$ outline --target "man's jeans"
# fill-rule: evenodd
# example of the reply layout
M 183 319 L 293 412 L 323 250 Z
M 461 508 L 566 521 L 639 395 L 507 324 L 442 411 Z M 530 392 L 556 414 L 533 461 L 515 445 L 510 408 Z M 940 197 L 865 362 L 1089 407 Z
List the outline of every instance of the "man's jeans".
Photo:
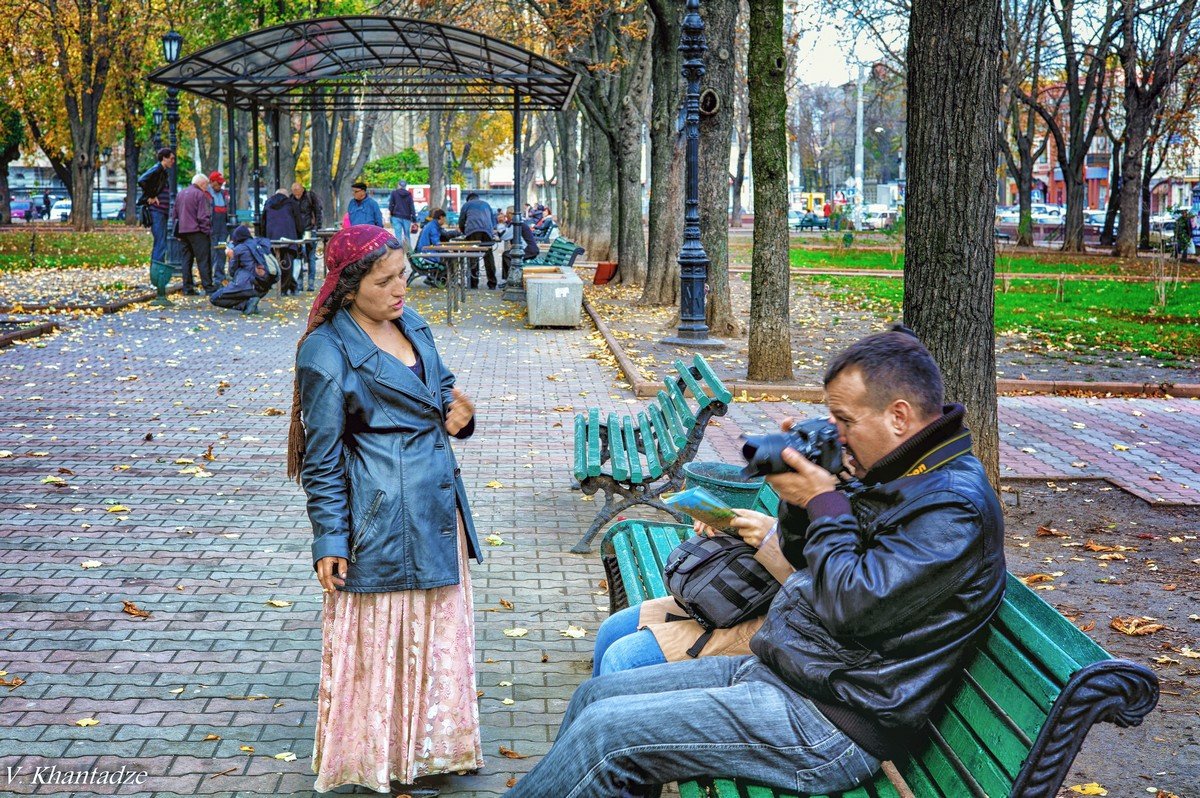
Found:
M 400 241 L 406 253 L 412 253 L 413 249 L 413 243 L 411 239 L 411 226 L 414 220 L 408 219 L 394 218 L 391 220 L 395 237 Z
M 646 666 L 665 663 L 666 659 L 653 633 L 646 629 L 638 630 L 641 606 L 635 605 L 614 613 L 604 620 L 597 631 L 594 653 L 593 677 Z
M 151 209 L 149 213 L 151 222 L 151 229 L 153 241 L 151 257 L 153 262 L 164 263 L 167 252 L 167 235 L 168 223 L 167 214 Z
M 781 790 L 826 793 L 849 789 L 871 777 L 882 764 L 843 734 L 806 699 L 788 687 L 755 657 L 712 657 L 635 669 L 589 680 L 574 693 L 552 750 L 507 794 L 508 798 L 611 798 L 625 793 L 648 794 L 644 787 L 712 775 L 746 778 Z
M 317 244 L 315 239 L 304 245 L 307 261 L 307 286 L 309 290 L 313 290 L 316 278 L 316 252 Z

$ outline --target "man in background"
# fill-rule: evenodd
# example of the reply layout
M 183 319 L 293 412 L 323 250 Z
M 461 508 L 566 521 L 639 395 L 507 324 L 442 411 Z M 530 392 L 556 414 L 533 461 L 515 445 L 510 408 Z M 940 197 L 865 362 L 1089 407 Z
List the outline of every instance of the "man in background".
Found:
M 411 229 L 416 217 L 415 207 L 412 195 L 408 190 L 406 180 L 400 180 L 396 189 L 391 192 L 389 199 L 389 211 L 395 236 L 404 246 L 407 251 L 411 251 Z
M 218 288 L 213 281 L 211 263 L 212 200 L 208 193 L 209 181 L 204 174 L 196 174 L 188 187 L 178 193 L 173 211 L 176 222 L 176 237 L 183 242 L 183 259 L 182 270 L 183 292 L 187 295 L 197 295 L 192 272 L 193 260 L 197 267 L 204 292 L 210 295 Z
M 300 226 L 299 230 L 301 237 L 312 240 L 304 245 L 307 262 L 307 282 L 306 289 L 309 293 L 315 290 L 316 257 L 316 231 L 321 227 L 323 210 L 320 200 L 299 182 L 294 182 L 291 188 L 292 201 L 296 207 L 296 215 Z
M 469 192 L 466 197 L 467 201 L 460 210 L 459 227 L 464 239 L 488 243 L 493 243 L 493 232 L 496 226 L 496 219 L 492 207 L 486 202 L 480 199 L 476 192 Z M 493 252 L 489 248 L 483 258 L 486 272 L 487 288 L 494 289 L 498 286 Z M 472 263 L 469 272 L 470 288 L 479 288 L 479 278 L 477 267 Z
M 170 198 L 170 180 L 176 160 L 175 152 L 170 148 L 160 148 L 156 154 L 156 163 L 139 177 L 138 183 L 140 194 L 137 205 L 147 208 L 144 218 L 148 217 L 153 239 L 151 258 L 154 263 L 166 263 L 168 216 Z
M 375 200 L 367 194 L 367 185 L 360 181 L 352 184 L 352 198 L 348 206 L 347 214 L 349 218 L 349 225 L 365 224 L 383 227 L 383 222 L 381 210 Z

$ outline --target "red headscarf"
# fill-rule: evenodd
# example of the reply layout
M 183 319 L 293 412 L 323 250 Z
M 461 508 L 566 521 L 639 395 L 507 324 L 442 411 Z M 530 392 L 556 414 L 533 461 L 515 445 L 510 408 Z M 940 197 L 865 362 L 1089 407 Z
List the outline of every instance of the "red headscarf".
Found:
M 310 311 L 308 319 L 310 329 L 320 308 L 334 292 L 342 271 L 347 266 L 360 260 L 365 256 L 383 246 L 394 235 L 389 231 L 373 225 L 355 225 L 343 229 L 333 236 L 326 245 L 324 258 L 326 270 L 326 276 Z

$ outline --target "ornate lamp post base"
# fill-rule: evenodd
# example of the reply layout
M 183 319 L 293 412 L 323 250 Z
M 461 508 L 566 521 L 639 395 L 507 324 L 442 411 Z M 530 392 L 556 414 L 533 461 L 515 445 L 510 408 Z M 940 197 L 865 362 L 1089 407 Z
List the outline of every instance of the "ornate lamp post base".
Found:
M 157 291 L 157 297 L 150 303 L 159 306 L 173 306 L 173 302 L 167 298 L 167 289 L 174 271 L 170 265 L 152 260 L 150 268 L 150 279 Z
M 504 252 L 503 257 L 509 262 L 508 275 L 502 295 L 503 300 L 507 301 L 526 302 L 526 292 L 523 285 L 523 265 L 524 259 L 522 253 L 514 245 Z
M 663 344 L 682 347 L 689 349 L 698 349 L 715 350 L 724 348 L 727 344 L 722 340 L 708 336 L 705 331 L 694 335 L 685 335 L 683 330 L 678 330 L 676 335 L 670 336 L 660 340 Z

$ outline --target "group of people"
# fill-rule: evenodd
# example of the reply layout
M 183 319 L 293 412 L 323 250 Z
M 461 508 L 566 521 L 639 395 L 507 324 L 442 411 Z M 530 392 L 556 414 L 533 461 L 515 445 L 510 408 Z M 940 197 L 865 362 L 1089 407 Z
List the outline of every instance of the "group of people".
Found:
M 668 598 L 612 615 L 597 633 L 593 677 L 575 692 L 551 751 L 506 794 L 514 798 L 609 798 L 659 795 L 659 785 L 716 773 L 801 792 L 828 793 L 861 785 L 910 741 L 957 681 L 967 655 L 1001 602 L 1005 581 L 1002 512 L 963 423 L 964 407 L 944 404 L 942 377 L 930 353 L 908 329 L 900 327 L 856 342 L 834 360 L 824 378 L 826 402 L 844 452 L 844 470 L 836 476 L 786 448 L 786 471 L 766 478 L 781 500 L 778 518 L 739 510 L 733 528 L 782 586 L 765 614 L 713 635 L 699 651 L 686 651 L 703 629 Z M 323 651 L 313 765 L 318 792 L 349 783 L 422 797 L 440 794 L 430 775 L 476 770 L 483 765 L 475 687 L 475 644 L 469 560 L 483 558 L 452 441 L 482 431 L 472 403 L 439 355 L 428 324 L 404 302 L 410 266 L 401 240 L 380 226 L 354 224 L 335 235 L 326 249 L 327 274 L 298 349 L 287 469 L 306 491 L 314 571 L 324 592 Z M 724 534 L 697 523 L 699 535 Z
M 195 174 L 188 185 L 177 193 L 173 207 L 170 201 L 170 180 L 177 156 L 171 148 L 161 148 L 156 154 L 156 163 L 139 177 L 139 210 L 142 222 L 152 230 L 152 262 L 165 263 L 171 225 L 182 249 L 181 275 L 184 295 L 198 295 L 203 291 L 218 307 L 235 308 L 251 314 L 257 311 L 258 300 L 269 290 L 274 279 L 279 278 L 283 295 L 299 293 L 305 275 L 302 267 L 307 260 L 307 291 L 316 290 L 316 230 L 321 226 L 323 210 L 319 198 L 297 181 L 290 190 L 280 187 L 264 204 L 262 219 L 263 237 L 256 237 L 244 224 L 229 231 L 229 196 L 222 173 Z M 268 255 L 273 255 L 282 268 L 269 267 Z M 224 255 L 214 257 L 214 249 L 225 242 Z M 198 291 L 193 266 L 201 283 Z M 248 296 L 252 286 L 255 296 Z

